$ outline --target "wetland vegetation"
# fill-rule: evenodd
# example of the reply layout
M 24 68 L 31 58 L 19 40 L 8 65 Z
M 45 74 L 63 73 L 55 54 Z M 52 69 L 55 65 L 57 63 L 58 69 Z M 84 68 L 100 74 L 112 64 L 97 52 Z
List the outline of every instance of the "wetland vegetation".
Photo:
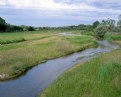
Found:
M 53 59 L 71 54 L 73 53 L 82 51 L 89 48 L 94 48 L 98 47 L 98 40 L 96 39 L 105 39 L 121 45 L 121 15 L 118 22 L 116 27 L 115 24 L 115 20 L 110 19 L 99 21 L 94 22 L 93 25 L 84 25 L 82 24 L 77 26 L 57 27 L 40 27 L 24 26 L 20 26 L 8 25 L 3 19 L 0 25 L 1 30 L 0 37 L 0 79 L 1 81 L 18 77 L 24 73 L 29 69 L 39 64 L 47 61 L 48 60 Z M 87 61 L 87 62 L 82 63 L 82 62 L 77 64 L 65 72 L 55 81 L 47 88 L 41 93 L 37 96 L 42 97 L 120 97 L 121 95 L 121 49 L 117 49 L 107 53 L 102 54 L 97 57 Z M 62 32 L 68 32 L 76 35 L 61 35 Z

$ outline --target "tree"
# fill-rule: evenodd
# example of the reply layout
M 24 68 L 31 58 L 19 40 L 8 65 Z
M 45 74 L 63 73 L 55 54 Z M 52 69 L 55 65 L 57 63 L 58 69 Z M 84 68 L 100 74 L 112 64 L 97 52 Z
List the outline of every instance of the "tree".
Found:
M 99 26 L 100 22 L 99 21 L 95 21 L 92 26 L 94 30 L 97 26 Z
M 119 15 L 118 22 L 117 23 L 118 31 L 121 32 L 121 15 Z
M 30 26 L 28 27 L 28 31 L 35 31 L 34 27 Z
M 14 27 L 14 31 L 23 31 L 23 28 L 20 26 L 12 26 Z
M 115 20 L 107 18 L 109 19 L 105 20 L 102 20 L 101 26 L 102 25 L 106 27 L 108 32 L 113 32 L 115 29 Z
M 10 32 L 14 31 L 14 26 L 9 24 L 7 24 L 6 27 L 6 32 Z
M 103 38 L 104 36 L 107 31 L 106 26 L 102 25 L 100 25 L 96 28 L 95 28 L 94 32 L 95 36 L 99 38 Z
M 6 24 L 5 20 L 0 17 L 0 31 L 5 31 L 6 29 Z
M 21 26 L 17 26 L 8 24 L 6 26 L 6 32 L 11 32 L 16 31 L 14 32 L 23 31 L 23 28 Z

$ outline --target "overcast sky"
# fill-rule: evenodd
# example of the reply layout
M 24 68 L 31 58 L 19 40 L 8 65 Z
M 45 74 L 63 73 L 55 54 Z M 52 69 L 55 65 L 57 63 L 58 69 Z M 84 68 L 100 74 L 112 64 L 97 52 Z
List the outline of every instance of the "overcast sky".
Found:
M 39 26 L 58 26 L 71 25 L 86 24 L 90 24 L 96 20 L 99 20 L 108 18 L 117 19 L 119 14 L 121 14 L 121 0 L 0 0 L 0 17 L 4 18 L 5 19 L 7 23 L 20 25 L 22 24 L 26 25 Z

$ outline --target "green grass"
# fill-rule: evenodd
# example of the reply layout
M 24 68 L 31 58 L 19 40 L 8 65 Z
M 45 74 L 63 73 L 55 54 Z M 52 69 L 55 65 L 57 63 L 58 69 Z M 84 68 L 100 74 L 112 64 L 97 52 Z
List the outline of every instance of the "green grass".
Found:
M 75 34 L 79 34 L 84 35 L 94 36 L 94 32 L 92 31 L 79 30 L 70 30 L 68 31 L 67 29 L 67 32 L 71 32 Z
M 121 33 L 109 33 L 109 32 L 105 34 L 104 38 L 108 40 L 116 43 L 120 45 L 121 45 Z
M 42 31 L 44 32 L 40 31 L 33 31 L 35 32 L 29 31 L 31 32 L 27 31 L 26 32 L 22 32 L 10 33 L 12 32 L 6 33 L 0 33 L 0 44 L 5 45 L 3 44 L 8 44 L 22 42 L 32 40 L 36 40 L 40 39 L 47 38 L 53 34 L 48 35 L 45 33 L 49 33 L 51 31 Z M 53 33 L 55 33 L 54 31 Z
M 121 41 L 121 34 L 119 33 L 109 33 L 109 32 L 105 34 L 104 38 L 105 38 L 109 40 L 117 41 Z
M 94 38 L 90 36 L 84 36 L 86 35 L 78 36 L 61 36 L 54 32 L 49 32 L 51 31 L 46 32 L 42 32 L 34 31 L 35 32 L 31 32 L 13 33 L 4 33 L 0 34 L 0 39 L 3 41 L 7 42 L 8 44 L 4 43 L 1 45 L 0 46 L 0 75 L 7 75 L 4 77 L 0 78 L 0 80 L 3 80 L 13 78 L 22 74 L 27 70 L 32 67 L 40 63 L 44 62 L 49 59 L 56 58 L 58 57 L 67 55 L 74 52 L 80 51 L 84 49 L 92 47 L 96 47 L 97 45 Z M 22 38 L 23 38 L 27 41 L 17 42 L 14 41 L 16 40 L 18 40 Z M 9 41 L 13 41 L 14 42 L 8 42 Z
M 39 97 L 121 97 L 121 48 L 120 50 L 116 50 L 110 53 L 108 53 L 101 55 L 98 57 L 90 60 L 84 63 L 81 63 L 76 65 L 72 68 L 67 71 L 62 75 L 51 85 L 41 94 L 40 93 Z

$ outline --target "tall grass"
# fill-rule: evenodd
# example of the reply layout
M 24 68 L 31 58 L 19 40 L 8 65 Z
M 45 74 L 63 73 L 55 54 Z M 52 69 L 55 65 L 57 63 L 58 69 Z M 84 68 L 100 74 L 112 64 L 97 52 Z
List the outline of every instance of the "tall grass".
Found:
M 105 34 L 104 38 L 108 40 L 119 44 L 120 46 L 121 44 L 121 33 L 109 33 L 109 32 Z
M 118 41 L 120 41 L 121 39 L 121 34 L 119 33 L 108 33 L 110 32 L 106 33 L 104 37 L 109 40 Z
M 28 33 L 27 32 L 28 36 L 33 40 L 29 40 L 24 42 L 0 45 L 0 75 L 6 74 L 5 75 L 7 76 L 0 78 L 0 80 L 3 80 L 15 77 L 20 75 L 26 71 L 28 69 L 34 66 L 47 60 L 48 59 L 56 58 L 62 56 L 64 56 L 71 53 L 85 49 L 90 47 L 94 47 L 97 45 L 92 37 L 86 36 L 82 36 L 84 35 L 77 37 L 78 36 L 71 37 L 73 36 L 68 37 L 64 36 L 59 36 L 58 34 L 52 33 L 46 32 L 48 33 L 36 33 L 35 37 L 34 35 L 33 37 L 33 33 Z M 44 36 L 48 36 L 50 37 L 42 38 L 38 39 L 38 37 L 46 37 Z M 16 33 L 10 33 L 13 35 L 15 34 L 15 35 L 17 38 Z M 10 34 L 7 36 L 12 37 Z M 20 37 L 22 37 L 22 36 L 18 36 Z M 30 35 L 32 34 L 32 36 Z M 4 37 L 6 37 L 5 35 Z M 6 41 L 6 38 L 5 39 Z
M 48 31 L 44 32 L 38 31 L 29 31 L 31 32 L 28 31 L 26 32 L 22 32 L 12 33 L 8 32 L 10 33 L 0 33 L 0 44 L 4 45 L 5 44 L 15 43 L 20 42 L 32 40 L 37 40 L 45 38 L 47 38 L 56 32 L 51 33 L 53 32 L 49 33 L 51 34 L 46 34 L 50 32 Z
M 40 93 L 39 97 L 120 97 L 121 95 L 121 49 L 119 50 L 117 50 L 110 53 L 104 54 L 87 62 L 78 64 L 76 65 L 72 68 L 67 71 L 62 75 L 51 85 L 41 94 Z
M 80 30 L 72 30 L 69 32 L 75 33 L 73 34 L 78 34 L 85 35 L 94 36 L 94 32 L 92 31 Z

